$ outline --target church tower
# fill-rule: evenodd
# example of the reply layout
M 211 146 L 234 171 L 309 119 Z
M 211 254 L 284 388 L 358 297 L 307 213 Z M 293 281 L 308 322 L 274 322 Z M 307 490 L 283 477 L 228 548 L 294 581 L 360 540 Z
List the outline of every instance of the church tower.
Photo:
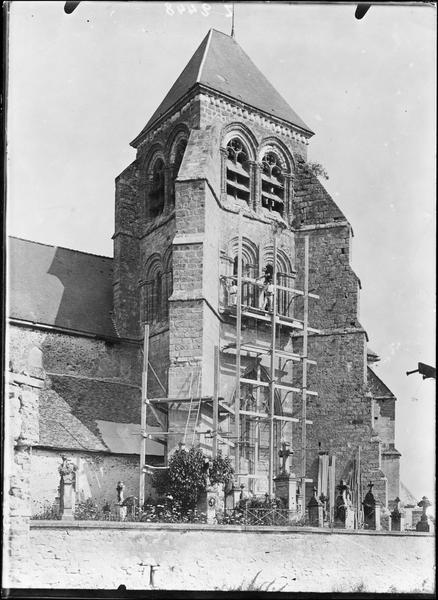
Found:
M 394 449 L 393 438 L 382 440 L 376 428 L 376 402 L 367 382 L 367 335 L 358 320 L 359 281 L 349 263 L 351 225 L 310 170 L 307 160 L 307 147 L 313 132 L 283 99 L 230 35 L 211 29 L 142 131 L 130 144 L 137 150 L 136 160 L 117 177 L 114 244 L 114 320 L 119 336 L 141 340 L 145 324 L 149 324 L 149 360 L 154 373 L 148 380 L 148 397 L 181 400 L 167 406 L 167 453 L 171 452 L 179 442 L 200 443 L 209 452 L 212 448 L 211 429 L 222 431 L 215 439 L 226 453 L 239 444 L 239 472 L 249 474 L 249 486 L 255 493 L 271 488 L 265 482 L 278 472 L 280 441 L 291 439 L 293 468 L 315 483 L 318 477 L 318 451 L 336 455 L 336 476 L 346 476 L 358 446 L 363 447 L 365 476 L 384 481 L 384 449 Z M 275 326 L 276 361 L 273 365 L 268 352 L 259 351 L 272 340 L 271 301 L 280 316 L 303 322 L 304 306 L 302 295 L 291 291 L 304 289 L 306 265 L 310 291 L 320 298 L 311 305 L 307 355 L 313 359 L 306 385 L 316 391 L 307 408 L 308 429 L 307 446 L 300 448 L 301 433 L 295 428 L 301 409 L 286 384 L 269 399 L 270 376 L 289 381 L 290 390 L 302 380 L 303 365 L 287 358 L 288 352 L 303 357 L 303 333 L 298 328 Z M 233 287 L 238 277 L 243 282 L 239 299 L 254 315 L 241 317 L 240 390 L 239 441 L 229 423 L 236 400 L 236 291 Z M 272 401 L 278 418 L 272 432 L 262 418 L 252 418 Z M 211 400 L 216 396 L 222 408 L 216 424 Z M 268 281 L 278 284 L 274 301 L 269 298 Z M 392 411 L 386 411 L 385 418 L 394 420 Z M 268 313 L 265 319 L 253 316 L 261 312 Z

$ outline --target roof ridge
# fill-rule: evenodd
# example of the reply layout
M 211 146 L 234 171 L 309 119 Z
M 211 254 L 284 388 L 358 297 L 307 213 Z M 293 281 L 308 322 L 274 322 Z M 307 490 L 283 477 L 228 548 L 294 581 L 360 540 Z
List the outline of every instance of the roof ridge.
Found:
M 373 368 L 369 365 L 367 365 L 367 368 L 387 390 L 388 390 L 392 397 L 396 398 L 395 394 L 394 394 L 388 386 L 381 378 L 379 375 L 377 375 Z
M 208 33 L 207 35 L 208 37 L 206 45 L 201 61 L 198 72 L 197 78 L 195 83 L 199 83 L 201 79 L 202 74 L 202 70 L 204 66 L 209 49 L 212 36 L 213 28 L 211 28 Z
M 18 236 L 8 235 L 8 239 L 10 238 L 15 239 L 33 244 L 36 244 L 48 247 L 54 248 L 58 248 L 60 249 L 82 254 L 93 256 L 101 258 L 113 260 L 114 256 L 109 256 L 97 254 L 90 252 L 85 251 L 66 247 L 53 244 L 50 244 L 33 240 L 26 239 Z

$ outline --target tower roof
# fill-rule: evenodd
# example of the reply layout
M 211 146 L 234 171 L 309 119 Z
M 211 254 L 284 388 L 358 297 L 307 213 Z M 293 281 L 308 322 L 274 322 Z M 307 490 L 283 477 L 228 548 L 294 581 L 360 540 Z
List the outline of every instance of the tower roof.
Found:
M 313 133 L 260 71 L 233 38 L 215 29 L 211 29 L 144 128 L 131 144 L 134 145 L 144 133 L 148 130 L 184 96 L 197 85 L 201 85 L 216 91 L 290 123 L 309 133 Z

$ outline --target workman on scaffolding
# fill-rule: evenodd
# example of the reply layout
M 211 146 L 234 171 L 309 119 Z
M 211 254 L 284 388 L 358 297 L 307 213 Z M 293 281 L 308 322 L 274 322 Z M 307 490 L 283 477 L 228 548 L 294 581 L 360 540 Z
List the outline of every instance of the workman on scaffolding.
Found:
M 274 285 L 272 279 L 272 269 L 271 265 L 267 265 L 263 270 L 263 275 L 256 280 L 256 282 L 263 290 L 263 300 L 262 309 L 268 312 L 272 312 L 273 308 L 274 290 Z
M 233 307 L 237 307 L 237 293 L 238 289 L 237 285 L 237 281 L 235 278 L 229 279 L 223 276 L 227 290 L 227 296 L 228 306 Z

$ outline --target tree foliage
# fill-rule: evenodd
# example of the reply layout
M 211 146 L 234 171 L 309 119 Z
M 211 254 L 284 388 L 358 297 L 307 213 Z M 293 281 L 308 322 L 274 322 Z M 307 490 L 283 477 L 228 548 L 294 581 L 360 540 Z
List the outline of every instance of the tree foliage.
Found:
M 221 483 L 225 485 L 229 483 L 233 480 L 234 472 L 231 462 L 230 458 L 227 456 L 223 456 L 221 451 L 219 450 L 216 458 L 212 462 L 209 469 L 209 479 L 212 484 Z
M 212 484 L 221 483 L 228 483 L 233 477 L 234 472 L 229 457 L 223 457 L 220 451 L 211 464 L 201 449 L 192 447 L 188 450 L 181 448 L 175 451 L 169 459 L 168 470 L 155 472 L 152 482 L 158 493 L 163 496 L 171 497 L 183 512 L 194 509 L 202 493 L 206 491 L 208 477 Z
M 327 180 L 330 179 L 326 170 L 320 163 L 314 162 L 308 162 L 304 165 L 308 173 L 310 173 L 316 177 L 321 177 Z

